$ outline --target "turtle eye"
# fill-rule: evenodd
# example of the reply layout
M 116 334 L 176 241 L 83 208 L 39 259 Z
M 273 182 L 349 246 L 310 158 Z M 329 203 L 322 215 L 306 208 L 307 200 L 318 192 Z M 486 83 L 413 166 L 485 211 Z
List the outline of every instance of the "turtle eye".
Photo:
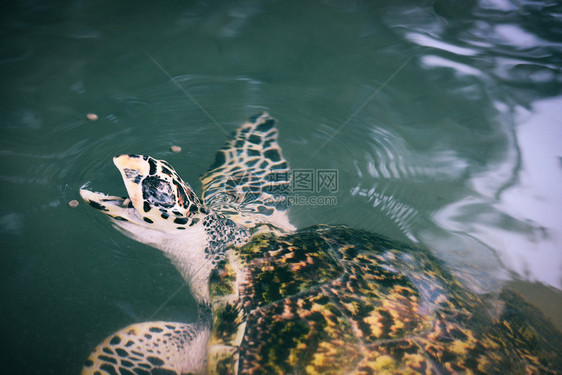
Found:
M 143 180 L 142 185 L 143 199 L 152 205 L 167 208 L 171 208 L 176 204 L 176 200 L 171 185 L 166 181 L 156 176 L 148 176 Z

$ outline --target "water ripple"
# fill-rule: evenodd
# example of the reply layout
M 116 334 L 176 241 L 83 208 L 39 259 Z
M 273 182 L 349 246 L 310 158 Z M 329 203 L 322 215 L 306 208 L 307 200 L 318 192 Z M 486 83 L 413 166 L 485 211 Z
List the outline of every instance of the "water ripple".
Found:
M 424 210 L 419 206 L 422 201 L 420 194 L 432 194 L 427 189 L 427 185 L 459 180 L 467 173 L 468 163 L 451 151 L 445 151 L 420 154 L 411 150 L 404 139 L 386 129 L 374 127 L 370 130 L 370 152 L 364 152 L 363 159 L 352 162 L 359 182 L 349 190 L 351 195 L 367 201 L 372 207 L 391 220 L 400 230 L 404 236 L 415 242 L 419 242 L 416 227 L 420 225 L 420 212 Z M 420 186 L 419 190 L 414 186 Z

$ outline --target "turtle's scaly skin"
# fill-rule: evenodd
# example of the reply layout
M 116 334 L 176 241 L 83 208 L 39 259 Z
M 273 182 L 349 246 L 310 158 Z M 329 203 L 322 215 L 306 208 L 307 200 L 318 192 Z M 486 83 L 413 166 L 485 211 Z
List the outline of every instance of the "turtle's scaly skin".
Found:
M 552 333 L 548 340 L 544 336 L 553 328 L 537 311 L 510 292 L 503 292 L 494 305 L 466 289 L 428 253 L 366 232 L 339 226 L 316 226 L 285 235 L 271 232 L 255 235 L 247 245 L 231 249 L 228 257 L 211 274 L 211 295 L 214 317 L 208 357 L 209 373 L 243 373 L 308 373 L 312 374 L 427 373 L 554 373 L 561 368 L 562 342 L 558 334 Z

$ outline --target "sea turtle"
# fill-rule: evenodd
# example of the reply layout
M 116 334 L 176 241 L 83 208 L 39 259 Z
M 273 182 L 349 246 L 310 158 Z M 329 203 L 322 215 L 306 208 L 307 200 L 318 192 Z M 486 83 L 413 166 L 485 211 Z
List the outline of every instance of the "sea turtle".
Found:
M 126 199 L 81 189 L 82 199 L 111 218 L 117 229 L 136 240 L 162 250 L 182 274 L 199 304 L 199 321 L 191 324 L 172 322 L 149 322 L 133 324 L 111 335 L 96 348 L 85 362 L 82 374 L 91 374 L 282 373 L 286 374 L 453 373 L 485 374 L 496 373 L 558 373 L 562 368 L 562 335 L 533 307 L 509 290 L 487 295 L 477 294 L 464 285 L 430 252 L 391 240 L 383 236 L 343 226 L 320 225 L 298 230 L 290 224 L 287 214 L 287 196 L 290 179 L 289 167 L 278 146 L 275 120 L 265 113 L 250 117 L 216 155 L 216 161 L 202 179 L 202 201 L 168 163 L 148 156 L 122 155 L 113 159 L 121 173 L 128 193 Z

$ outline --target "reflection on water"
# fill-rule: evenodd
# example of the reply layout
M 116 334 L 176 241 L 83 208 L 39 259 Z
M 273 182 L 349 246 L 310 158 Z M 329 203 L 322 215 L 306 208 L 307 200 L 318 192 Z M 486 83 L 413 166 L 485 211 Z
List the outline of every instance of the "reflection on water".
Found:
M 549 94 L 554 81 L 560 83 L 559 60 L 561 43 L 545 29 L 539 31 L 529 19 L 555 21 L 551 12 L 555 6 L 534 7 L 530 4 L 520 9 L 505 1 L 487 2 L 475 12 L 494 22 L 486 22 L 481 19 L 467 20 L 454 35 L 446 33 L 452 28 L 448 23 L 436 22 L 424 25 L 411 25 L 404 37 L 428 49 L 421 58 L 422 66 L 427 70 L 450 69 L 460 81 L 465 76 L 477 77 L 488 88 L 485 92 L 503 116 L 498 116 L 498 129 L 504 129 L 503 143 L 505 148 L 501 159 L 489 161 L 485 168 L 473 169 L 464 184 L 474 193 L 442 206 L 434 216 L 435 222 L 450 231 L 459 231 L 472 235 L 495 250 L 506 267 L 522 278 L 562 288 L 562 241 L 560 231 L 560 186 L 559 143 L 562 138 L 557 115 L 560 99 L 534 100 L 521 103 L 523 92 L 531 92 L 523 84 L 531 85 L 535 89 L 533 95 Z M 501 77 L 503 86 L 512 88 L 519 86 L 522 92 L 498 90 L 493 86 L 497 81 Z M 464 92 L 468 98 L 482 93 L 470 88 Z
M 334 2 L 234 2 L 163 5 L 151 1 L 134 7 L 118 1 L 102 6 L 79 0 L 68 6 L 49 2 L 6 5 L 0 15 L 4 40 L 0 48 L 1 104 L 0 232 L 4 260 L 1 264 L 4 321 L 12 322 L 4 340 L 13 344 L 8 363 L 26 373 L 76 373 L 88 351 L 102 337 L 134 320 L 161 319 L 193 320 L 196 314 L 191 297 L 183 291 L 181 278 L 160 254 L 127 240 L 82 204 L 74 210 L 67 205 L 84 183 L 95 183 L 94 189 L 119 194 L 125 191 L 110 158 L 119 153 L 141 153 L 167 160 L 199 192 L 198 178 L 207 169 L 225 138 L 247 116 L 265 109 L 280 121 L 280 142 L 292 168 L 336 169 L 340 180 L 336 206 L 293 206 L 290 219 L 300 226 L 323 223 L 342 223 L 375 231 L 429 248 L 446 261 L 467 283 L 482 291 L 496 287 L 496 280 L 515 279 L 519 290 L 537 297 L 533 301 L 555 318 L 562 304 L 561 164 L 561 7 L 558 3 L 499 0 L 472 1 Z M 100 116 L 96 122 L 85 119 L 90 111 Z M 171 153 L 170 145 L 182 146 L 182 154 Z
M 446 208 L 436 219 L 447 228 L 460 227 L 464 230 L 468 229 L 482 240 L 491 244 L 499 253 L 504 264 L 524 279 L 541 282 L 558 288 L 562 288 L 562 253 L 562 239 L 560 231 L 562 199 L 559 188 L 562 184 L 562 177 L 560 173 L 560 141 L 562 137 L 561 117 L 562 97 L 533 102 L 531 111 L 520 109 L 516 131 L 520 167 L 515 172 L 513 184 L 498 192 L 496 200 L 480 200 L 475 202 L 461 201 Z M 493 171 L 473 177 L 472 183 L 476 190 L 490 198 L 486 183 Z

